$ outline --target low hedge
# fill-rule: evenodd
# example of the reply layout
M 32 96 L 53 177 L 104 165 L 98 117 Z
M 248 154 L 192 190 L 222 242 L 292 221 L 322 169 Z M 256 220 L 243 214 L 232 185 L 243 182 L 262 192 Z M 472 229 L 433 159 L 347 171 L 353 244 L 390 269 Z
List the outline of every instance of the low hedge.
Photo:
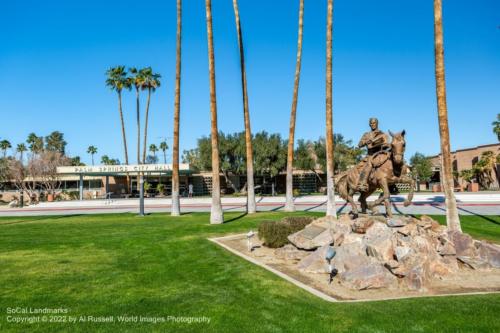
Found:
M 314 220 L 310 217 L 303 217 L 299 216 L 297 217 L 286 217 L 279 221 L 269 221 L 271 220 L 262 221 L 258 229 L 259 238 L 263 240 L 265 246 L 272 248 L 278 248 L 283 246 L 289 243 L 288 236 L 294 233 L 303 229 L 310 223 Z

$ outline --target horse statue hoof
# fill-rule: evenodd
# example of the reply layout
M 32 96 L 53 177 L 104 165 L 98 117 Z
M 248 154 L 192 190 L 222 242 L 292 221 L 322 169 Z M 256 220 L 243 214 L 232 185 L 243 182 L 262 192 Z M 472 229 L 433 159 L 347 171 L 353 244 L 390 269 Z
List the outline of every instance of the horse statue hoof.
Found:
M 403 207 L 407 207 L 411 205 L 411 202 L 409 201 L 404 201 L 403 205 L 405 206 Z

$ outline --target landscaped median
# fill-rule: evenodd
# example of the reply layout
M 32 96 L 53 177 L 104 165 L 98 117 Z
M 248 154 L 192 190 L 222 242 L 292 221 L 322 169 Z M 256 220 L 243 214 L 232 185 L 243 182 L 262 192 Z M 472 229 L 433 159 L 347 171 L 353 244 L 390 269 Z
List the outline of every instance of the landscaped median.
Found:
M 255 231 L 262 220 L 277 220 L 289 215 L 301 216 L 305 215 L 320 216 L 324 214 L 299 212 L 294 214 L 276 213 L 261 213 L 249 216 L 239 213 L 225 213 L 227 223 L 220 225 L 209 225 L 209 214 L 199 213 L 173 218 L 166 214 L 154 214 L 141 218 L 131 214 L 116 214 L 58 217 L 25 217 L 0 218 L 0 318 L 0 331 L 31 331 L 52 332 L 56 330 L 82 332 L 99 331 L 176 331 L 231 332 L 235 330 L 257 332 L 281 331 L 285 332 L 400 331 L 500 331 L 500 324 L 497 317 L 500 312 L 500 298 L 497 294 L 487 295 L 432 297 L 376 302 L 352 303 L 329 303 L 264 269 L 230 253 L 207 239 Z M 462 216 L 462 228 L 473 237 L 500 243 L 500 216 Z M 17 319 L 13 322 L 12 317 L 34 316 L 41 319 L 40 314 L 7 313 L 7 308 L 65 309 L 65 313 L 58 313 L 52 322 Z M 88 318 L 111 318 L 111 321 L 99 321 Z M 444 217 L 434 217 L 442 223 Z

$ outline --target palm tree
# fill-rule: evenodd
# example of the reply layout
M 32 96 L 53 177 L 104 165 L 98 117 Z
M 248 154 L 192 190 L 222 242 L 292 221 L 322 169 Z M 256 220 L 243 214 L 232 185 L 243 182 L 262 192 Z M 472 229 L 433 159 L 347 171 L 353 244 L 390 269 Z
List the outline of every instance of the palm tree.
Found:
M 129 73 L 132 74 L 129 78 L 130 85 L 135 87 L 136 95 L 136 111 L 137 133 L 137 164 L 141 164 L 140 153 L 140 91 L 143 87 L 145 80 L 142 70 L 138 70 L 137 68 L 133 67 L 129 69 Z
M 20 160 L 22 164 L 23 161 L 23 155 L 25 151 L 26 153 L 27 149 L 27 148 L 25 144 L 23 143 L 19 143 L 21 144 L 18 144 L 16 148 L 16 153 L 17 151 L 20 155 Z
M 156 153 L 159 149 L 158 148 L 155 144 L 151 144 L 149 147 L 149 151 L 152 153 L 154 158 L 156 157 Z
M 43 151 L 44 145 L 44 141 L 43 137 L 39 137 L 34 133 L 33 132 L 28 135 L 28 137 L 26 141 L 28 143 L 30 151 L 33 153 L 31 154 L 37 154 Z
M 304 1 L 300 0 L 299 11 L 299 24 L 298 33 L 297 54 L 295 74 L 294 87 L 291 111 L 290 120 L 289 136 L 288 145 L 287 160 L 286 183 L 286 198 L 285 211 L 291 212 L 295 210 L 293 199 L 293 171 L 294 149 L 294 141 L 296 118 L 296 113 L 300 76 L 301 64 L 302 46 L 303 24 Z
M 161 85 L 160 81 L 161 75 L 153 72 L 151 67 L 148 67 L 140 70 L 142 77 L 143 75 L 144 81 L 142 87 L 143 90 L 147 90 L 148 94 L 145 113 L 145 120 L 143 142 L 143 163 L 145 163 L 146 157 L 147 138 L 149 110 L 151 94 L 153 92 Z
M 246 159 L 247 181 L 247 212 L 251 214 L 256 212 L 255 194 L 254 185 L 253 156 L 252 138 L 250 121 L 248 101 L 247 85 L 245 65 L 243 40 L 239 12 L 238 4 L 237 0 L 233 0 L 233 5 L 235 16 L 236 25 L 240 58 L 240 66 L 242 86 L 243 106 L 244 115 L 245 133 Z
M 332 93 L 332 45 L 333 23 L 333 0 L 328 0 L 327 7 L 327 21 L 326 44 L 326 149 L 327 193 L 327 207 L 326 216 L 336 216 L 334 185 L 334 151 L 333 128 L 333 116 Z
M 166 161 L 166 152 L 168 149 L 169 148 L 168 145 L 166 141 L 162 141 L 161 143 L 160 141 L 159 147 L 160 149 L 163 153 L 164 160 L 164 164 L 168 163 Z
M 7 150 L 11 148 L 12 147 L 10 142 L 7 140 L 3 140 L 1 141 L 0 142 L 0 148 L 3 152 L 3 158 L 6 158 Z
M 101 157 L 101 163 L 105 165 L 111 164 L 110 163 L 110 157 L 109 159 L 108 155 L 104 155 L 102 156 Z
M 127 74 L 124 66 L 116 66 L 118 67 L 110 68 L 106 73 L 107 77 L 106 82 L 106 86 L 117 92 L 118 96 L 119 108 L 119 112 L 121 124 L 123 145 L 124 145 L 125 164 L 129 164 L 128 155 L 128 151 L 126 137 L 125 127 L 122 109 L 122 96 L 121 94 L 123 89 L 127 89 L 130 90 L 130 82 L 127 78 Z
M 92 163 L 93 166 L 94 164 L 94 154 L 96 154 L 98 150 L 97 149 L 95 146 L 92 145 L 88 147 L 87 152 L 87 153 L 91 155 Z
M 220 193 L 219 158 L 218 137 L 217 114 L 216 89 L 215 74 L 215 66 L 214 55 L 213 38 L 212 21 L 211 0 L 206 0 L 206 13 L 207 33 L 209 69 L 210 95 L 211 127 L 211 138 L 212 170 L 212 199 L 210 223 L 215 224 L 223 223 L 223 216 Z
M 179 184 L 179 140 L 180 118 L 180 95 L 181 73 L 181 51 L 182 29 L 182 0 L 177 0 L 177 19 L 176 52 L 176 69 L 175 92 L 174 112 L 173 147 L 172 175 L 171 216 L 180 216 Z M 166 164 L 166 149 L 169 149 L 165 141 L 164 146 L 160 145 L 160 146 L 164 153 L 164 161 Z
M 500 112 L 498 115 L 497 113 L 497 119 L 493 122 L 492 123 L 494 135 L 495 133 L 497 136 L 498 141 L 500 142 Z
M 67 143 L 64 139 L 64 134 L 58 131 L 54 131 L 47 136 L 45 138 L 45 149 L 48 151 L 58 152 L 62 154 L 63 156 L 65 153 L 65 148 L 67 144 Z
M 451 160 L 449 131 L 446 98 L 445 74 L 444 61 L 443 31 L 442 20 L 442 0 L 434 0 L 434 29 L 435 51 L 435 73 L 437 102 L 441 152 L 441 181 L 444 189 L 446 200 L 446 211 L 447 225 L 449 230 L 461 232 L 461 228 L 456 201 L 454 194 L 454 181 Z

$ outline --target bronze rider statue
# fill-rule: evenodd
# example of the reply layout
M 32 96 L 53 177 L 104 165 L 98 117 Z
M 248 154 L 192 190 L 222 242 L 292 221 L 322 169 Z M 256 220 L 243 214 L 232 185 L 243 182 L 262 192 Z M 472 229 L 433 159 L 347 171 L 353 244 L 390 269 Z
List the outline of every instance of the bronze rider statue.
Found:
M 387 135 L 382 131 L 378 129 L 378 118 L 370 118 L 369 124 L 371 131 L 364 133 L 358 145 L 359 148 L 367 147 L 367 156 L 363 159 L 364 165 L 362 171 L 361 171 L 357 189 L 361 192 L 365 192 L 368 191 L 368 178 L 373 167 L 373 158 L 381 152 L 389 151 L 390 147 Z

